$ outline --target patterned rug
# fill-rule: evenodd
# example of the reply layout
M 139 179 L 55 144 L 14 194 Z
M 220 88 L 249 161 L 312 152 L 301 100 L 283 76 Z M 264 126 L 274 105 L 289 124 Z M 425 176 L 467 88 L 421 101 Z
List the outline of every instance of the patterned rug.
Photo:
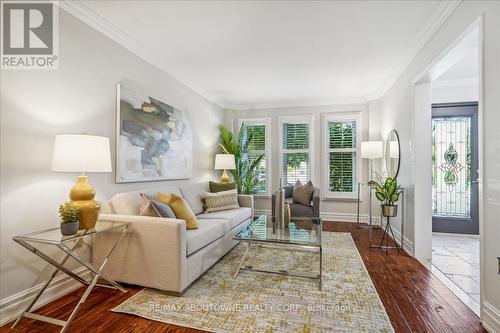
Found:
M 319 292 L 317 280 L 282 275 L 242 271 L 235 280 L 233 274 L 243 254 L 244 246 L 240 244 L 232 250 L 192 285 L 182 297 L 168 296 L 161 291 L 145 288 L 118 306 L 112 311 L 131 314 L 157 321 L 214 332 L 393 332 L 393 328 L 350 234 L 344 233 L 324 232 L 322 236 L 323 246 L 323 289 Z M 319 253 L 305 250 L 291 250 L 264 246 L 252 245 L 245 263 L 256 269 L 279 269 L 308 272 L 319 272 Z

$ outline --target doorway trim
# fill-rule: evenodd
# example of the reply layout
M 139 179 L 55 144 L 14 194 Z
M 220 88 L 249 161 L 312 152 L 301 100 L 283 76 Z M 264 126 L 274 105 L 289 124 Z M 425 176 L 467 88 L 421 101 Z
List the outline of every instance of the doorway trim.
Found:
M 413 159 L 414 209 L 414 256 L 421 259 L 430 259 L 432 255 L 432 207 L 431 196 L 432 186 L 431 139 L 431 124 L 432 114 L 431 107 L 432 103 L 431 96 L 432 82 L 454 64 L 458 56 L 470 50 L 470 39 L 471 33 L 477 30 L 477 42 L 479 62 L 478 85 L 478 169 L 479 173 L 478 184 L 478 193 L 479 209 L 478 213 L 479 223 L 480 257 L 480 298 L 481 318 L 483 317 L 484 285 L 484 219 L 483 178 L 484 170 L 483 105 L 483 44 L 484 22 L 482 14 L 463 32 L 413 80 L 413 95 L 414 99 L 413 120 L 413 140 L 414 144 Z

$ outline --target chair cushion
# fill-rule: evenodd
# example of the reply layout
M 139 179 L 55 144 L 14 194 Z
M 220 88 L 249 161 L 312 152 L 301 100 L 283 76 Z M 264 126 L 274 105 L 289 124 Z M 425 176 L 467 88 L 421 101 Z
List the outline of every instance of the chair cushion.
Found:
M 219 238 L 223 236 L 230 230 L 229 221 L 222 219 L 203 219 L 199 218 L 198 221 L 199 227 L 195 230 L 188 230 L 186 233 L 186 238 L 187 254 L 188 256 L 207 245 L 208 245 Z
M 312 197 L 314 190 L 314 186 L 310 180 L 306 184 L 302 185 L 299 179 L 297 181 L 294 187 L 293 194 L 293 202 L 296 203 L 305 205 L 309 205 L 311 203 Z
M 197 182 L 199 183 L 194 183 L 181 186 L 180 190 L 184 199 L 188 204 L 195 215 L 203 212 L 203 199 L 205 192 L 209 192 L 208 182 Z
M 224 219 L 228 221 L 231 229 L 250 218 L 251 218 L 251 208 L 245 207 L 240 207 L 240 208 L 229 210 L 217 212 L 206 213 L 198 215 L 198 219 Z
M 163 202 L 168 204 L 174 213 L 176 218 L 185 220 L 187 229 L 198 229 L 198 222 L 196 217 L 189 206 L 183 198 L 174 194 L 167 195 L 162 193 L 158 193 L 158 197 L 159 201 Z
M 290 206 L 291 216 L 294 217 L 314 217 L 313 207 L 312 206 L 308 206 L 295 203 L 291 203 Z

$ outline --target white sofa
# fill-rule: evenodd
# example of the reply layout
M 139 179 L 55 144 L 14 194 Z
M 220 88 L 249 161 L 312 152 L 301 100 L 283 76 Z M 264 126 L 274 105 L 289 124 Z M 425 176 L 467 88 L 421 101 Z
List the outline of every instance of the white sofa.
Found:
M 150 190 L 119 193 L 106 202 L 101 202 L 101 212 L 98 224 L 124 221 L 132 223 L 128 232 L 104 270 L 105 275 L 119 282 L 154 288 L 169 292 L 174 295 L 181 295 L 192 283 L 238 243 L 233 238 L 239 231 L 251 222 L 253 215 L 253 197 L 249 195 L 239 195 L 239 209 L 203 214 L 202 198 L 205 191 L 209 191 L 208 181 L 178 186 L 172 186 Z M 165 218 L 140 216 L 138 215 L 145 202 L 140 193 L 154 195 L 159 192 L 167 194 L 174 193 L 183 197 L 197 216 L 200 229 L 186 230 L 185 220 Z M 118 237 L 117 233 L 98 233 L 96 237 L 102 238 L 93 243 L 93 260 L 98 264 L 109 250 L 110 241 L 105 241 L 109 237 Z

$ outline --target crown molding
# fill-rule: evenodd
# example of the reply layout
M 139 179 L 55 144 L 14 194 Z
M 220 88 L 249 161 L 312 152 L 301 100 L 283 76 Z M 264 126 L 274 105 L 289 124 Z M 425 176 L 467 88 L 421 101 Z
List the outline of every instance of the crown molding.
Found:
M 324 106 L 339 105 L 360 104 L 364 104 L 368 102 L 364 97 L 347 97 L 343 98 L 334 99 L 316 100 L 309 100 L 287 101 L 282 101 L 266 103 L 242 104 L 230 104 L 225 108 L 230 110 L 239 111 L 257 110 L 268 109 L 288 108 L 307 107 Z
M 391 73 L 382 84 L 377 91 L 372 94 L 369 94 L 364 97 L 368 100 L 373 100 L 380 99 L 392 86 L 414 59 L 431 39 L 439 29 L 446 21 L 451 14 L 463 0 L 443 0 L 426 26 L 413 46 L 412 51 L 410 54 L 399 62 Z
M 222 108 L 225 108 L 225 103 L 219 100 L 204 90 L 180 76 L 172 72 L 159 58 L 154 55 L 144 46 L 129 35 L 125 33 L 117 27 L 79 0 L 62 0 L 53 2 L 59 6 L 59 7 L 119 44 L 145 61 L 159 69 L 189 89 L 200 95 L 206 99 Z

